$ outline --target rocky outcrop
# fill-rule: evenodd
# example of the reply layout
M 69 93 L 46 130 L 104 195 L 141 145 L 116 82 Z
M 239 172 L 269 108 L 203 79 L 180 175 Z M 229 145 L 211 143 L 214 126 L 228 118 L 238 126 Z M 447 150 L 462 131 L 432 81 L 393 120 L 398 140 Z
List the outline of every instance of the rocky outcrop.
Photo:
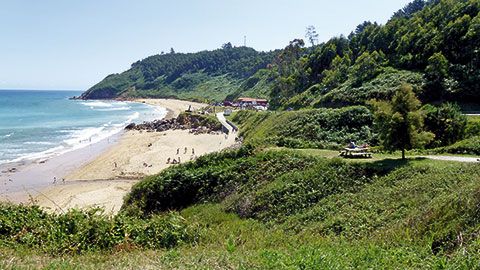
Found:
M 140 124 L 131 123 L 124 128 L 127 130 L 140 130 L 150 132 L 163 132 L 169 130 L 189 130 L 195 134 L 216 133 L 221 132 L 222 128 L 221 124 L 217 121 L 206 116 L 198 114 L 184 113 L 173 119 L 160 120 L 156 120 L 148 122 L 144 122 Z

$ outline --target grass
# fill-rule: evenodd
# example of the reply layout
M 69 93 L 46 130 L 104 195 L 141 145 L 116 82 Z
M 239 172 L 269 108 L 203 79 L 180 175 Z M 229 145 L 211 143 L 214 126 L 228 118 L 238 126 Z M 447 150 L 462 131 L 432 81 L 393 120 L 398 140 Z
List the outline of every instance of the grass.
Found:
M 1 269 L 26 269 L 34 267 L 48 269 L 206 269 L 350 269 L 354 268 L 367 269 L 475 269 L 479 262 L 476 256 L 453 254 L 447 257 L 433 255 L 427 247 L 408 244 L 389 244 L 377 243 L 366 240 L 351 240 L 319 236 L 305 233 L 301 234 L 293 234 L 251 219 L 241 219 L 233 214 L 225 213 L 220 204 L 204 204 L 186 208 L 181 213 L 186 219 L 204 226 L 204 237 L 198 245 L 184 245 L 168 250 L 126 250 L 103 253 L 89 253 L 71 256 L 50 256 L 30 250 L 20 249 L 14 250 L 0 247 Z
M 6 208 L 0 217 L 0 269 L 139 269 L 416 269 L 480 269 L 480 241 L 477 236 L 480 229 L 480 165 L 415 158 L 413 150 L 409 159 L 401 161 L 399 153 L 374 153 L 372 159 L 356 160 L 338 158 L 338 151 L 315 149 L 293 149 L 271 146 L 254 147 L 247 145 L 240 149 L 203 156 L 195 161 L 170 168 L 137 184 L 127 198 L 120 215 L 111 219 L 91 214 L 75 211 L 65 216 L 51 216 L 39 211 L 21 207 Z M 255 138 L 267 136 L 282 123 L 289 128 L 302 126 L 298 118 L 307 119 L 304 112 L 279 114 L 275 120 L 269 113 L 237 115 L 246 137 Z M 83 247 L 88 247 L 68 253 L 69 247 Z M 73 224 L 74 230 L 57 224 Z

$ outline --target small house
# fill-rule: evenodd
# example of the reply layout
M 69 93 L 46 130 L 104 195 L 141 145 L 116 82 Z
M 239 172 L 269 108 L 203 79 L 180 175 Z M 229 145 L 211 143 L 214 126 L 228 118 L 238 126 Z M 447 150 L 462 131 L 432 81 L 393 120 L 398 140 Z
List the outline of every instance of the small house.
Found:
M 266 107 L 264 108 L 268 107 L 268 100 L 264 99 L 249 98 L 243 97 L 237 99 L 237 103 L 238 103 L 240 107 L 255 107 L 257 106 Z

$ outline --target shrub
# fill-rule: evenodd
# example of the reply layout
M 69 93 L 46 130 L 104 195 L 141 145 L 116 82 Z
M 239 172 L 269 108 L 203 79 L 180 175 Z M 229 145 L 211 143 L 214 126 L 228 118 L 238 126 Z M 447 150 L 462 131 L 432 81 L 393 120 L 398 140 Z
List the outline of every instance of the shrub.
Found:
M 233 193 L 246 186 L 253 186 L 270 181 L 279 175 L 294 169 L 305 168 L 314 162 L 312 158 L 301 158 L 297 155 L 286 152 L 269 151 L 253 155 L 247 145 L 239 150 L 221 153 L 216 153 L 204 156 L 193 162 L 170 168 L 157 175 L 148 177 L 133 187 L 131 192 L 126 198 L 122 208 L 123 212 L 134 215 L 139 214 L 145 216 L 168 210 L 181 209 L 200 202 L 218 202 Z
M 357 106 L 338 109 L 316 109 L 295 111 L 279 112 L 258 112 L 240 111 L 233 116 L 232 120 L 239 125 L 242 131 L 241 135 L 245 137 L 245 141 L 257 144 L 263 144 L 299 148 L 328 148 L 337 149 L 349 142 L 354 141 L 364 143 L 370 143 L 375 142 L 375 137 L 370 128 L 372 124 L 373 118 L 371 112 L 365 107 Z
M 436 149 L 436 152 L 444 152 L 454 154 L 463 154 L 480 155 L 480 136 L 475 136 L 458 142 L 452 145 L 445 147 Z
M 114 217 L 106 217 L 98 208 L 87 211 L 71 210 L 63 214 L 48 214 L 35 205 L 30 207 L 5 204 L 0 204 L 0 240 L 8 244 L 19 244 L 38 249 L 53 255 L 79 253 L 87 251 L 105 251 L 124 246 L 135 246 L 143 248 L 169 248 L 174 247 L 183 242 L 193 242 L 198 236 L 197 231 L 194 226 L 188 225 L 184 219 L 176 213 L 172 212 L 147 219 L 140 219 L 123 215 L 118 215 Z
M 463 115 L 458 105 L 451 103 L 445 103 L 437 107 L 430 105 L 425 105 L 422 109 L 425 113 L 425 125 L 426 129 L 434 133 L 435 137 L 430 146 L 436 147 L 450 145 L 464 138 L 467 124 L 467 117 Z

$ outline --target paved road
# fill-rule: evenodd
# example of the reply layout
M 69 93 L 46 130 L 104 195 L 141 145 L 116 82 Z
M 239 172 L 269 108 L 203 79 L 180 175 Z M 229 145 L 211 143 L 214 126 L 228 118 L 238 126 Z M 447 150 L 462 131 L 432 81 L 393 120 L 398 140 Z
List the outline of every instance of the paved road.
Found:
M 480 158 L 472 157 L 467 157 L 449 156 L 424 156 L 424 158 L 432 159 L 435 160 L 452 161 L 468 163 L 475 163 L 480 162 Z
M 216 114 L 217 119 L 220 121 L 223 126 L 227 129 L 229 134 L 231 134 L 233 130 L 232 126 L 229 124 L 228 124 L 226 119 L 223 113 L 224 112 L 220 112 Z
M 229 124 L 228 124 L 223 112 L 220 112 L 216 114 L 217 119 L 219 120 L 224 127 L 225 128 L 228 130 L 228 134 L 225 135 L 226 143 L 227 145 L 231 145 L 235 144 L 236 132 L 233 131 L 233 127 Z

